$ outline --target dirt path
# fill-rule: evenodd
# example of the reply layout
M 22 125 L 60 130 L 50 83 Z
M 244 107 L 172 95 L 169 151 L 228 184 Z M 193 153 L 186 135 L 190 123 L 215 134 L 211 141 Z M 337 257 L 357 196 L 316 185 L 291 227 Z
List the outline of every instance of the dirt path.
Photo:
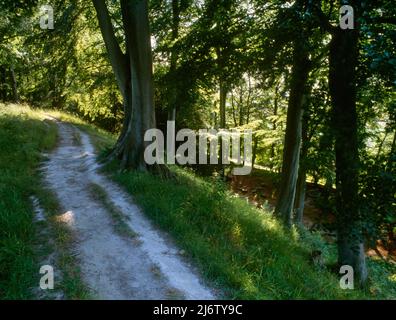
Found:
M 84 281 L 92 291 L 94 296 L 99 299 L 215 299 L 211 290 L 204 286 L 191 265 L 179 255 L 179 251 L 164 234 L 154 228 L 128 196 L 121 189 L 98 172 L 93 147 L 88 136 L 70 124 L 58 122 L 59 142 L 57 149 L 51 154 L 43 169 L 49 186 L 56 194 L 65 212 L 58 218 L 69 225 L 75 235 L 74 249 L 79 261 Z M 126 218 L 128 226 L 137 235 L 134 239 L 122 236 L 115 232 L 110 211 L 100 200 L 92 196 L 89 188 L 92 183 L 99 185 L 105 190 L 110 200 Z

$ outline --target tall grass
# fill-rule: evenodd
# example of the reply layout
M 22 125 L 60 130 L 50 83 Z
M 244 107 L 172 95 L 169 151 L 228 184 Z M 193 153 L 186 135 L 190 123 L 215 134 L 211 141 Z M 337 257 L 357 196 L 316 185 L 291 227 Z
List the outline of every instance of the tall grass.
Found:
M 325 269 L 319 270 L 310 260 L 310 246 L 303 243 L 295 231 L 285 231 L 269 212 L 255 208 L 243 199 L 234 196 L 226 190 L 224 184 L 214 179 L 205 181 L 182 169 L 176 169 L 177 180 L 163 180 L 150 174 L 131 172 L 113 174 L 114 179 L 126 188 L 149 217 L 161 228 L 171 233 L 177 243 L 199 267 L 207 279 L 224 290 L 226 298 L 241 299 L 338 299 L 364 297 L 361 293 L 340 290 L 338 278 Z M 110 172 L 115 172 L 114 168 L 109 168 Z
M 300 231 L 287 232 L 278 223 L 267 209 L 261 210 L 252 206 L 243 199 L 236 197 L 230 193 L 224 183 L 208 178 L 201 178 L 181 168 L 172 168 L 177 178 L 173 180 L 163 180 L 156 176 L 145 173 L 119 171 L 116 162 L 106 168 L 111 177 L 128 191 L 150 219 L 163 230 L 170 233 L 177 243 L 196 264 L 205 278 L 224 293 L 226 298 L 255 299 L 396 299 L 396 265 L 369 258 L 370 286 L 367 291 L 344 291 L 339 288 L 339 275 L 328 268 L 319 267 L 312 262 L 311 255 L 312 250 L 321 250 L 326 263 L 331 266 L 336 260 L 336 245 L 326 243 L 319 235 Z M 99 154 L 105 149 L 115 143 L 114 137 L 95 128 L 64 116 L 65 119 L 72 121 L 89 134 Z
M 36 268 L 33 247 L 36 233 L 34 229 L 32 209 L 29 197 L 34 191 L 38 180 L 37 167 L 41 159 L 40 151 L 48 150 L 56 144 L 56 129 L 52 123 L 43 121 L 43 113 L 31 111 L 28 107 L 21 106 L 0 104 L 0 299 L 24 299 L 32 297 L 30 289 L 36 280 L 38 272 Z

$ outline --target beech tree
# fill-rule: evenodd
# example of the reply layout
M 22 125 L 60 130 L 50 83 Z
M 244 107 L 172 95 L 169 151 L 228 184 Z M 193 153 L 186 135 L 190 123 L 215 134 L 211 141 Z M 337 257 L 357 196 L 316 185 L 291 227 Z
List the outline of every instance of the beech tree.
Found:
M 357 88 L 358 76 L 357 71 L 359 60 L 359 47 L 361 32 L 361 27 L 365 17 L 373 7 L 364 1 L 352 1 L 348 1 L 349 26 L 346 28 L 339 25 L 335 26 L 328 19 L 319 6 L 315 7 L 317 16 L 323 29 L 331 34 L 331 39 L 329 47 L 329 73 L 328 78 L 332 109 L 332 118 L 331 125 L 335 143 L 336 177 L 336 218 L 338 253 L 338 265 L 348 265 L 353 267 L 356 281 L 359 286 L 366 286 L 368 275 L 366 264 L 363 231 L 363 221 L 359 203 L 359 187 L 358 183 L 360 167 L 359 152 L 357 102 Z M 343 1 L 337 1 L 338 8 L 345 4 Z
M 124 119 L 121 133 L 116 144 L 109 157 L 120 159 L 122 168 L 129 168 L 141 170 L 147 170 L 148 168 L 144 160 L 144 150 L 146 145 L 144 141 L 144 135 L 147 130 L 156 127 L 155 119 L 154 98 L 152 68 L 152 59 L 147 0 L 120 0 L 123 34 L 125 38 L 125 52 L 123 52 L 117 40 L 108 9 L 104 0 L 93 0 L 100 28 L 117 82 L 118 86 L 123 98 L 124 112 Z
M 297 24 L 299 32 L 295 36 L 293 41 L 292 66 L 287 114 L 286 128 L 284 144 L 282 168 L 282 177 L 275 212 L 283 221 L 287 227 L 291 227 L 293 220 L 293 213 L 299 169 L 299 165 L 302 134 L 302 119 L 304 104 L 306 100 L 307 86 L 308 79 L 312 64 L 309 58 L 309 48 L 308 35 L 310 31 L 310 25 L 305 22 L 303 18 L 304 14 L 310 10 L 310 6 L 305 5 L 303 1 L 297 1 L 294 6 L 290 9 L 291 17 L 289 23 L 294 29 Z

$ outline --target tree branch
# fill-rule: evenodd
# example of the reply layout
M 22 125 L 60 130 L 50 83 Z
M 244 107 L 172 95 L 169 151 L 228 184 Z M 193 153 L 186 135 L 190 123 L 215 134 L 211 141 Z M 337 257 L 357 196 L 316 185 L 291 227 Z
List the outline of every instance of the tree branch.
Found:
M 325 15 L 320 7 L 321 1 L 318 1 L 320 2 L 314 4 L 313 2 L 311 3 L 312 7 L 312 10 L 316 15 L 317 16 L 320 27 L 331 34 L 335 32 L 337 28 L 330 23 L 329 18 Z
M 100 29 L 102 34 L 112 67 L 116 77 L 118 85 L 124 98 L 126 95 L 126 85 L 129 78 L 128 58 L 122 51 L 116 38 L 113 26 L 111 22 L 110 16 L 104 0 L 92 0 L 96 11 Z

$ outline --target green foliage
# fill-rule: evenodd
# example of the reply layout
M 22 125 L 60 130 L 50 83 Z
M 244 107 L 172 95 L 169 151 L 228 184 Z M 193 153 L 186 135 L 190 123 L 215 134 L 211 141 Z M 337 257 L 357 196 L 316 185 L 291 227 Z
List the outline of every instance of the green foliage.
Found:
M 371 243 L 375 246 L 376 240 L 381 239 L 386 246 L 389 243 L 391 251 L 396 234 L 396 156 L 394 153 L 386 157 L 383 156 L 376 159 L 368 159 L 365 165 L 365 170 L 361 177 L 361 197 L 363 201 L 362 208 L 365 218 L 366 231 Z

